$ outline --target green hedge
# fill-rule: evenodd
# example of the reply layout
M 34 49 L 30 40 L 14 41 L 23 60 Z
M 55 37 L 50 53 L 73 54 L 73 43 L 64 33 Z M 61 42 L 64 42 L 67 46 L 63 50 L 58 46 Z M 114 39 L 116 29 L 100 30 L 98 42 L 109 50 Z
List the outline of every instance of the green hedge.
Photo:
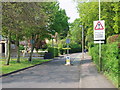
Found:
M 120 42 L 120 34 L 116 34 L 116 35 L 109 36 L 107 39 L 107 43 Z
M 59 55 L 59 49 L 56 47 L 48 47 L 48 52 L 51 53 L 52 53 L 52 57 L 60 56 Z
M 112 78 L 115 82 L 116 83 L 118 83 L 118 77 L 119 73 L 118 73 L 119 71 L 118 67 L 119 68 L 118 62 L 119 60 L 118 45 L 118 43 L 114 43 L 112 44 L 106 44 L 102 45 L 102 52 L 101 50 L 102 58 L 101 56 L 102 64 L 102 71 Z M 93 46 L 95 47 L 90 48 L 89 52 L 92 57 L 93 60 L 96 64 L 98 68 L 99 66 L 99 49 L 98 45 Z
M 70 53 L 75 53 L 83 51 L 82 50 L 81 48 L 81 44 L 75 43 L 70 43 L 70 46 L 71 50 L 70 48 Z

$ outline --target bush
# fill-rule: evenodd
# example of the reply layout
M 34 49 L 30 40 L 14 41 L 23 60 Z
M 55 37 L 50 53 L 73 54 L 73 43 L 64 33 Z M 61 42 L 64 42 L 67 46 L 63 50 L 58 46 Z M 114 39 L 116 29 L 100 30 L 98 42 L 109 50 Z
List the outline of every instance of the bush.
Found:
M 106 44 L 102 45 L 102 49 L 101 53 L 102 55 L 101 59 L 102 63 L 102 71 L 106 73 L 111 77 L 112 77 L 112 80 L 114 78 L 117 82 L 118 78 L 118 74 L 119 76 L 118 71 L 119 71 L 118 68 L 119 68 L 118 65 L 119 58 L 118 47 L 118 43 L 114 43 L 110 44 Z M 99 67 L 99 49 L 97 44 L 96 46 L 95 46 L 89 49 L 91 50 L 89 51 L 91 56 L 92 56 L 93 61 L 96 63 L 97 67 Z
M 99 48 L 97 44 L 95 47 L 91 47 L 89 50 L 90 55 L 92 56 L 92 60 L 97 64 L 97 68 L 99 65 Z
M 52 57 L 60 56 L 59 55 L 59 49 L 55 47 L 54 48 L 52 47 L 48 47 L 48 52 L 51 53 L 52 53 Z
M 71 49 L 70 48 L 70 53 L 74 53 L 81 52 L 82 51 L 81 44 L 75 43 L 70 43 L 70 45 L 69 45 Z
M 22 45 L 19 46 L 20 50 L 24 50 L 24 46 Z
M 64 53 L 64 51 L 61 47 L 59 50 L 61 55 L 65 54 Z
M 118 35 L 113 35 L 108 37 L 107 39 L 107 43 L 120 42 L 120 34 L 116 34 Z

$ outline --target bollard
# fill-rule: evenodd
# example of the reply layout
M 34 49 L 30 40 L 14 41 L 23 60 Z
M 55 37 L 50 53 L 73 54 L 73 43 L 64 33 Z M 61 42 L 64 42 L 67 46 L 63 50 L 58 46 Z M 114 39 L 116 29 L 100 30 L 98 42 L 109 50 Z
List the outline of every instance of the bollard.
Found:
M 64 65 L 71 65 L 70 61 L 70 57 L 68 55 L 66 58 L 66 64 Z

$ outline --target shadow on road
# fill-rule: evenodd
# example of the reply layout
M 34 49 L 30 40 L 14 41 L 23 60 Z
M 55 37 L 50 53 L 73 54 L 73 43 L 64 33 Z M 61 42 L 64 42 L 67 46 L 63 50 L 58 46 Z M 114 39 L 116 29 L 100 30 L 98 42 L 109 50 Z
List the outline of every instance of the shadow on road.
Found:
M 81 59 L 80 64 L 85 64 L 92 63 L 92 60 L 88 59 L 84 60 L 82 60 Z

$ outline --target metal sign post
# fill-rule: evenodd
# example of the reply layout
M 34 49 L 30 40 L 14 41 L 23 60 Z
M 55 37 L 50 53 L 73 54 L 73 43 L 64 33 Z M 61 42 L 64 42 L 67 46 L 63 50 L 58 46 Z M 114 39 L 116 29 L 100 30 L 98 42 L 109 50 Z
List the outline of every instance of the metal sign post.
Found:
M 99 70 L 102 71 L 101 58 L 101 43 L 99 43 L 99 66 L 100 66 Z M 100 0 L 99 1 L 99 22 L 100 20 L 100 10 L 101 12 L 100 4 Z M 101 40 L 100 39 L 100 41 L 101 41 Z
M 67 47 L 67 57 L 69 53 L 69 48 L 68 50 L 69 47 L 70 39 L 66 39 Z
M 69 53 L 69 48 L 68 50 L 69 46 L 67 42 L 67 57 Z
M 70 56 L 68 56 L 69 54 L 69 47 L 70 39 L 66 39 L 67 47 L 67 53 L 66 60 L 66 64 L 64 65 L 71 65 L 70 62 Z
M 105 40 L 105 21 L 104 20 L 100 20 L 100 14 L 101 10 L 100 5 L 100 0 L 99 1 L 99 6 L 98 4 L 99 8 L 99 20 L 98 21 L 94 21 L 94 41 L 95 39 L 94 43 L 99 43 L 99 71 L 102 71 L 102 66 L 101 53 L 101 43 L 103 43 L 105 42 L 101 40 Z M 96 42 L 96 40 L 97 40 L 97 41 Z

